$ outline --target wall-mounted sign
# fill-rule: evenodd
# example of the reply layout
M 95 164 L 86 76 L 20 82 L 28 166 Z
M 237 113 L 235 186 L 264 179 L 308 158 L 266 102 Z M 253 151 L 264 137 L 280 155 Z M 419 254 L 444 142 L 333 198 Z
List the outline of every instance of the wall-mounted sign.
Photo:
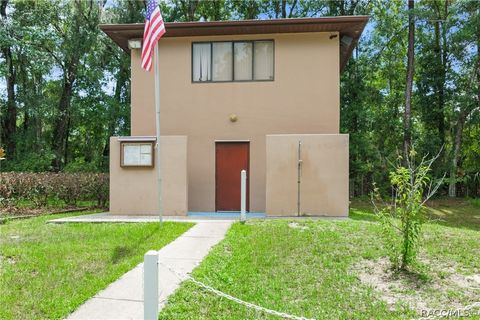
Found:
M 149 141 L 137 141 L 133 142 L 121 142 L 121 167 L 153 167 L 154 163 L 154 155 L 153 142 Z

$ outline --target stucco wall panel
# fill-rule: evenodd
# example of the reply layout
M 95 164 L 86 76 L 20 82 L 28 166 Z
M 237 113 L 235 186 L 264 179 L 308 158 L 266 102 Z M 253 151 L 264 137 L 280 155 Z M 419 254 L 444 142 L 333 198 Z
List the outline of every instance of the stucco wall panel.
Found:
M 156 168 L 136 168 L 120 167 L 120 143 L 117 137 L 110 137 L 110 213 L 121 215 L 158 215 L 157 186 L 157 181 Z M 187 184 L 187 138 L 184 136 L 161 136 L 161 161 L 162 185 L 163 215 L 186 215 L 188 210 L 187 203 L 188 195 Z
M 300 212 L 304 215 L 348 216 L 348 171 L 349 173 L 348 135 L 340 134 L 321 134 L 317 135 L 267 135 L 266 203 L 266 212 L 270 215 L 293 215 L 297 214 L 298 190 L 298 144 L 301 140 L 301 152 L 302 167 L 300 181 Z
M 160 70 L 161 135 L 187 135 L 188 139 L 189 211 L 215 211 L 215 140 L 250 140 L 250 210 L 255 211 L 265 211 L 265 168 L 266 158 L 265 134 L 322 134 L 339 132 L 339 46 L 338 37 L 330 39 L 331 33 L 300 33 L 296 34 L 274 34 L 234 36 L 163 38 L 159 41 Z M 273 39 L 275 43 L 275 80 L 262 82 L 196 83 L 191 83 L 191 43 L 199 41 L 238 40 L 250 40 L 255 39 Z M 154 89 L 154 73 L 142 70 L 140 66 L 140 50 L 132 50 L 132 135 L 155 135 Z M 236 114 L 239 120 L 234 123 L 229 122 L 229 114 Z

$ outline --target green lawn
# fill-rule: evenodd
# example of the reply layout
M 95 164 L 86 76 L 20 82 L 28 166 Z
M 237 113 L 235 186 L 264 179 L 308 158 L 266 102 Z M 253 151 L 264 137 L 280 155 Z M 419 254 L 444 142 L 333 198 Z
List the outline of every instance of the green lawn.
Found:
M 49 198 L 46 204 L 46 208 L 57 209 L 61 209 L 67 207 L 94 207 L 97 203 L 96 201 L 90 200 L 80 200 L 75 203 L 77 204 L 68 204 L 63 200 L 53 198 Z M 35 204 L 33 201 L 29 200 L 19 200 L 17 203 L 17 207 L 21 209 L 28 208 L 35 208 Z
M 458 199 L 440 198 L 428 201 L 427 214 L 427 218 L 430 223 L 459 228 L 470 229 L 480 231 L 480 199 Z M 367 198 L 362 199 L 356 199 L 351 202 L 351 212 L 350 217 L 353 219 L 375 220 L 375 216 L 371 214 L 372 208 L 371 201 Z
M 76 204 L 68 204 L 64 201 L 59 199 L 50 198 L 45 206 L 36 206 L 34 202 L 30 200 L 18 200 L 12 208 L 8 208 L 4 206 L 0 206 L 0 224 L 2 219 L 7 219 L 10 217 L 20 216 L 41 215 L 51 214 L 55 213 L 59 213 L 65 210 L 73 210 L 77 209 L 84 210 L 92 210 L 92 208 L 98 207 L 97 201 L 85 200 L 81 200 L 76 202 Z
M 418 271 L 404 276 L 394 274 L 386 278 L 384 289 L 388 295 L 361 280 L 370 273 L 388 274 L 385 264 L 386 252 L 380 240 L 380 227 L 369 210 L 369 203 L 352 203 L 351 221 L 310 220 L 291 222 L 284 220 L 251 220 L 246 225 L 234 224 L 223 241 L 215 247 L 193 274 L 196 279 L 239 298 L 265 307 L 300 316 L 319 319 L 382 319 L 411 318 L 417 316 L 419 310 L 412 307 L 408 302 L 423 303 L 418 306 L 443 308 L 464 306 L 480 300 L 480 290 L 466 288 L 468 278 L 480 274 L 480 208 L 464 202 L 449 206 L 440 204 L 430 211 L 431 218 L 438 219 L 426 225 Z M 263 313 L 252 310 L 214 295 L 187 281 L 177 290 L 161 313 L 159 319 L 277 319 Z M 389 295 L 396 297 L 394 303 L 388 302 Z M 449 217 L 443 221 L 438 220 L 444 213 Z
M 159 249 L 173 240 L 192 226 L 192 224 L 166 222 L 160 227 L 157 223 L 127 224 L 46 224 L 48 219 L 65 217 L 73 214 L 66 214 L 11 221 L 0 226 L 0 319 L 44 319 L 61 318 L 67 315 L 100 290 L 142 261 L 144 253 L 151 249 Z

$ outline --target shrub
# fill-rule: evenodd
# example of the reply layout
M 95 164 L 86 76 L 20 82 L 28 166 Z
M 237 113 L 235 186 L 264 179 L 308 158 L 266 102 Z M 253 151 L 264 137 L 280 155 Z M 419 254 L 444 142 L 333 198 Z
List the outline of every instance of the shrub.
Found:
M 96 201 L 99 206 L 105 207 L 108 200 L 109 192 L 109 181 L 108 174 L 100 173 L 22 173 L 10 172 L 8 173 L 0 173 L 0 205 L 9 209 L 18 208 L 22 202 L 31 202 L 35 208 L 44 207 L 48 205 L 49 200 L 61 200 L 70 205 L 75 205 L 81 200 L 92 201 Z
M 63 170 L 64 172 L 71 173 L 85 172 L 89 173 L 98 171 L 97 165 L 95 163 L 91 162 L 87 162 L 82 158 L 80 158 L 68 163 Z
M 472 205 L 472 206 L 480 208 L 480 198 L 472 198 L 467 201 Z
M 4 174 L 0 174 L 0 206 L 3 207 L 7 208 L 11 208 L 16 206 L 16 200 L 17 198 L 15 194 L 15 188 L 14 184 L 11 180 L 11 176 Z
M 43 172 L 51 170 L 51 165 L 54 155 L 50 152 L 42 151 L 40 152 L 33 152 L 26 154 L 21 157 L 17 158 L 9 157 L 2 162 L 2 171 L 28 172 Z
M 402 159 L 400 158 L 395 168 L 389 175 L 393 191 L 392 199 L 390 204 L 384 204 L 380 207 L 376 204 L 381 198 L 378 188 L 374 188 L 372 199 L 376 212 L 382 225 L 382 236 L 394 269 L 406 270 L 416 259 L 417 250 L 421 233 L 421 227 L 425 220 L 424 209 L 424 205 L 428 199 L 432 197 L 438 189 L 442 183 L 443 178 L 435 183 L 433 183 L 428 175 L 432 164 L 438 156 L 428 161 L 425 156 L 417 166 L 415 163 L 415 151 L 412 149 L 405 165 L 401 164 Z

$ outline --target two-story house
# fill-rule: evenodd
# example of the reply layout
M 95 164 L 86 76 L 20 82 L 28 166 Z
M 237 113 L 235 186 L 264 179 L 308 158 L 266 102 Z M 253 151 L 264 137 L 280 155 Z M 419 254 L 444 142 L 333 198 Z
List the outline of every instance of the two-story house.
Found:
M 153 156 L 155 139 L 155 90 L 160 90 L 161 114 L 161 139 L 160 143 L 163 215 L 186 215 L 190 212 L 240 211 L 240 170 L 247 169 L 247 209 L 251 212 L 264 212 L 271 216 L 310 215 L 348 216 L 348 135 L 339 133 L 340 117 L 340 76 L 368 20 L 364 15 L 339 17 L 209 22 L 166 23 L 166 34 L 159 40 L 159 67 L 160 81 L 159 89 L 154 87 L 154 73 L 142 70 L 140 59 L 144 24 L 101 25 L 101 29 L 131 56 L 131 137 L 112 137 L 110 141 L 110 210 L 111 214 L 148 215 L 158 214 L 156 169 Z

